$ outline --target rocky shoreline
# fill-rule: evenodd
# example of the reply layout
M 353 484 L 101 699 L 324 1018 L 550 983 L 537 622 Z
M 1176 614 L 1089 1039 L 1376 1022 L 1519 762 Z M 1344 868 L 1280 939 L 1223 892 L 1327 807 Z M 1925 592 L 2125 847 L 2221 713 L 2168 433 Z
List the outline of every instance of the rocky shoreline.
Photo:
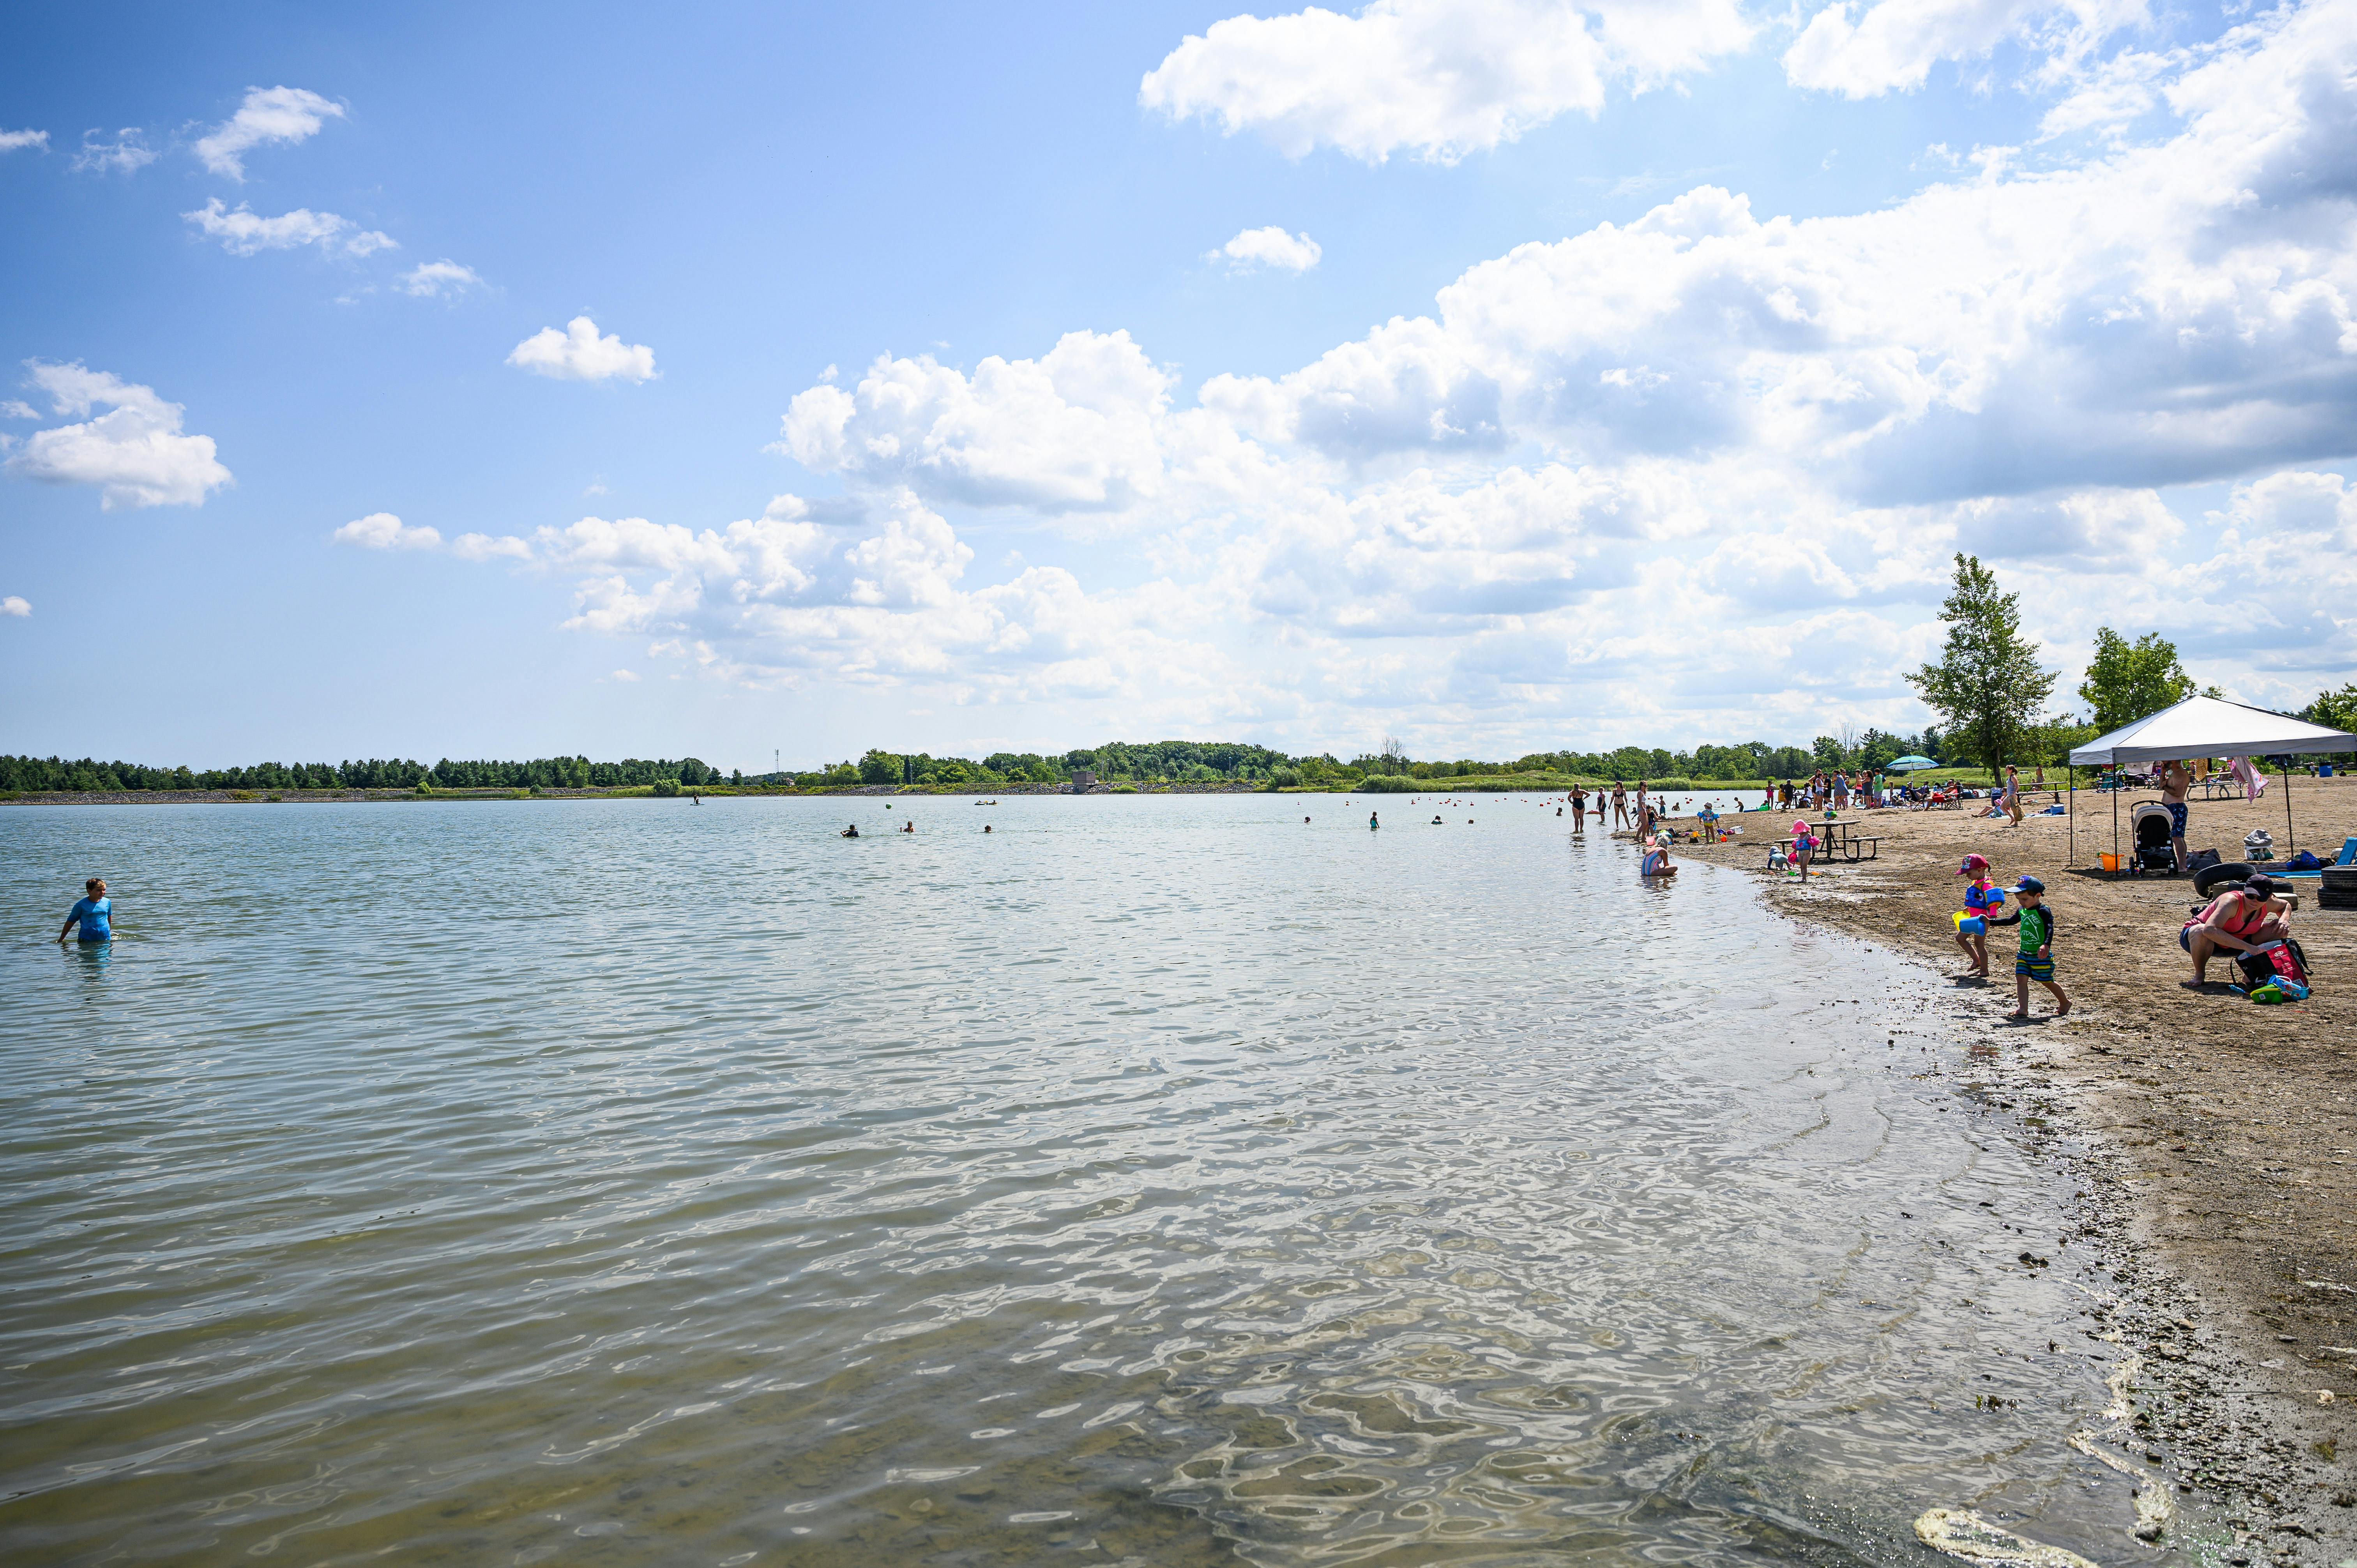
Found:
M 2093 1251 L 2118 1288 L 2096 1302 L 2093 1337 L 2116 1343 L 2132 1414 L 2085 1452 L 2139 1479 L 2138 1513 L 2183 1501 L 2227 1532 L 2198 1550 L 2202 1562 L 2342 1567 L 2357 1561 L 2357 914 L 2314 909 L 2314 881 L 2293 924 L 2320 983 L 2309 1003 L 2270 1009 L 2252 1005 L 2218 984 L 2201 993 L 2179 986 L 2190 968 L 2174 939 L 2194 895 L 2183 879 L 2106 878 L 2083 864 L 2109 843 L 2109 806 L 2083 795 L 2075 855 L 2066 818 L 2031 818 L 2021 829 L 1958 812 L 1872 814 L 1879 857 L 1798 879 L 1766 873 L 1766 843 L 1792 815 L 1751 813 L 1744 837 L 1674 852 L 1758 876 L 1770 908 L 1921 959 L 1946 972 L 1928 980 L 1924 1006 L 1964 1032 L 1972 1075 L 1962 1090 L 2075 1176 L 2082 1213 L 2073 1241 Z M 2011 932 L 1992 936 L 1990 982 L 1966 979 L 1947 916 L 1957 901 L 1956 865 L 1967 851 L 1989 855 L 2005 883 L 2026 872 L 2044 880 L 2058 914 L 2057 973 L 2075 1004 L 2067 1019 L 2045 1018 L 2051 999 L 2033 986 L 2036 1022 L 2012 1025 Z M 2357 827 L 2357 783 L 2300 779 L 2293 785 L 2298 840 L 2322 852 Z M 2191 844 L 2233 844 L 2254 824 L 2286 831 L 2280 795 L 2262 802 L 2197 804 Z

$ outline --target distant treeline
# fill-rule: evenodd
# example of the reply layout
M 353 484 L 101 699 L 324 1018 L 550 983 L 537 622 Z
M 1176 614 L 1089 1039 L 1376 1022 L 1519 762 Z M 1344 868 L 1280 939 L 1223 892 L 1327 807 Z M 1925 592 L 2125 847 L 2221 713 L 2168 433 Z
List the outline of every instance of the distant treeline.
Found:
M 722 775 L 698 759 L 627 759 L 596 764 L 584 756 L 515 761 L 444 759 L 431 766 L 414 760 L 383 759 L 309 764 L 268 762 L 221 769 L 153 767 L 120 761 L 0 755 L 0 791 L 137 791 L 187 789 L 415 789 L 422 784 L 434 788 L 598 788 L 675 782 L 691 787 L 719 783 Z
M 763 775 L 759 781 L 834 786 L 899 783 L 946 785 L 1062 781 L 1082 768 L 1107 782 L 1252 781 L 1280 787 L 1337 783 L 1379 776 L 1425 779 L 1545 774 L 1595 779 L 1713 780 L 1803 778 L 1821 768 L 1876 768 L 1913 751 L 1938 757 L 1938 733 L 1900 736 L 1870 729 L 1848 738 L 1820 736 L 1808 749 L 1758 741 L 1726 746 L 1704 745 L 1690 752 L 1630 747 L 1592 754 L 1568 750 L 1528 754 L 1511 760 L 1413 758 L 1395 745 L 1344 761 L 1331 754 L 1292 756 L 1251 744 L 1169 741 L 1148 744 L 1120 743 L 1054 755 L 999 752 L 979 759 L 870 750 L 860 757 L 802 774 Z
M 977 758 L 869 750 L 860 757 L 805 771 L 726 776 L 695 757 L 592 762 L 585 755 L 517 761 L 371 759 L 337 763 L 264 763 L 213 770 L 124 762 L 0 755 L 0 791 L 138 791 L 180 789 L 577 789 L 675 784 L 832 787 L 906 783 L 945 786 L 1064 782 L 1082 769 L 1107 782 L 1254 782 L 1274 788 L 1343 784 L 1375 777 L 1421 780 L 1544 775 L 1605 779 L 1697 781 L 1803 778 L 1820 768 L 1877 767 L 1910 751 L 1939 757 L 1939 735 L 1891 736 L 1871 729 L 1847 739 L 1821 736 L 1809 749 L 1756 742 L 1682 751 L 1625 747 L 1594 754 L 1570 750 L 1532 753 L 1511 760 L 1413 758 L 1395 745 L 1344 761 L 1330 753 L 1293 756 L 1255 745 L 1179 741 L 1118 743 L 1054 754 L 997 752 Z

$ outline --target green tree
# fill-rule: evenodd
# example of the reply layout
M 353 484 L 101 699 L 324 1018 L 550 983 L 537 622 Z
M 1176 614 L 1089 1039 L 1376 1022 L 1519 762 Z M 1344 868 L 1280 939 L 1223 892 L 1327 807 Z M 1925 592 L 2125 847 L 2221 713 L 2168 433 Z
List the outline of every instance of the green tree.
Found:
M 2357 733 L 2357 682 L 2352 682 L 2337 691 L 2321 693 L 2299 715 L 2307 722 L 2346 732 Z
M 872 748 L 863 756 L 857 767 L 861 780 L 867 784 L 884 784 L 899 782 L 901 775 L 901 761 L 898 756 Z
M 1951 751 L 1977 760 L 1997 778 L 2008 757 L 2019 752 L 2033 715 L 2044 707 L 2057 676 L 2039 666 L 2033 648 L 2019 632 L 2018 595 L 1999 592 L 1995 575 L 1974 556 L 1955 554 L 1953 588 L 1940 613 L 1949 630 L 1941 660 L 1906 676 L 1925 703 L 1942 716 Z
M 2095 634 L 2094 655 L 2077 693 L 2089 706 L 2097 733 L 2105 733 L 2175 704 L 2195 691 L 2195 682 L 2182 670 L 2175 645 L 2157 633 L 2148 633 L 2132 644 L 2106 625 Z

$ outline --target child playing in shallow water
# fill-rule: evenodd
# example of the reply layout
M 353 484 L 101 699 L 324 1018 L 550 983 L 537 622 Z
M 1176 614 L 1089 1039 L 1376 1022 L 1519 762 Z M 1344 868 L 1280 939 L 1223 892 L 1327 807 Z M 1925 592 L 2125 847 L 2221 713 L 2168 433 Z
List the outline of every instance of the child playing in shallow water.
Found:
M 112 907 L 103 879 L 93 877 L 86 881 L 86 896 L 73 906 L 57 939 L 61 946 L 67 939 L 67 934 L 79 926 L 78 941 L 85 944 L 102 943 L 112 940 Z

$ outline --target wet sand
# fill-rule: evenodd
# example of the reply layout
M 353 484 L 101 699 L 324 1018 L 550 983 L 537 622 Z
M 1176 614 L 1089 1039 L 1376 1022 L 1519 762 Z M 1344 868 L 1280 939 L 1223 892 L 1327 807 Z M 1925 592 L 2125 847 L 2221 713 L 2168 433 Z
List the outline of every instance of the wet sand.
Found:
M 2075 1164 L 2088 1180 L 2088 1239 L 2115 1254 L 2115 1272 L 2133 1285 L 2113 1325 L 2143 1359 L 2137 1430 L 2174 1485 L 2232 1501 L 2249 1528 L 2248 1560 L 2340 1564 L 2357 1554 L 2357 912 L 2319 909 L 2316 880 L 2294 883 L 2301 902 L 2291 921 L 2318 985 L 2305 1004 L 2255 1006 L 2226 988 L 2227 966 L 2213 961 L 2207 992 L 2181 989 L 2191 970 L 2175 938 L 2195 899 L 2190 877 L 2111 878 L 2095 868 L 2095 852 L 2111 848 L 2111 800 L 2080 792 L 2075 868 L 2065 818 L 2029 816 L 2021 827 L 1958 811 L 1865 813 L 1881 842 L 1878 860 L 1817 870 L 1806 882 L 1765 874 L 1766 844 L 1799 813 L 1750 814 L 1744 835 L 1720 846 L 1679 845 L 1675 854 L 1756 874 L 1771 908 L 1925 958 L 1943 972 L 1924 1002 L 1977 1036 L 1981 1097 Z M 2057 915 L 2056 972 L 2074 1008 L 2060 1021 L 2043 987 L 2031 986 L 2032 1023 L 2011 1024 L 2013 930 L 1992 933 L 1990 981 L 1969 980 L 1949 921 L 1961 898 L 1956 865 L 1967 852 L 1988 855 L 2002 883 L 2029 873 L 2043 880 Z M 2357 828 L 2357 779 L 2292 780 L 2296 843 L 2329 859 Z M 2187 843 L 2238 860 L 2244 833 L 2265 825 L 2287 856 L 2281 779 L 2261 801 L 2194 802 Z

